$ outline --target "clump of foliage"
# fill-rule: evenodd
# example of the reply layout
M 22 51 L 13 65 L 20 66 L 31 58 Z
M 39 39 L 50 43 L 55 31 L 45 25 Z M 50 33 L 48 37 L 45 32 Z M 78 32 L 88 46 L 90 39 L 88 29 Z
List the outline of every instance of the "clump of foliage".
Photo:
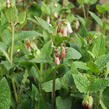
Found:
M 98 0 L 77 0 L 78 7 L 69 0 L 43 0 L 45 1 L 37 0 L 16 0 L 0 0 L 0 109 L 75 109 L 85 108 L 92 109 L 108 109 L 109 107 L 108 100 L 109 102 L 109 75 L 109 56 L 108 52 L 109 48 L 108 23 L 109 2 L 102 4 L 95 4 Z M 93 5 L 94 5 L 96 9 L 96 13 L 92 11 Z M 78 10 L 81 11 L 82 15 L 78 15 Z

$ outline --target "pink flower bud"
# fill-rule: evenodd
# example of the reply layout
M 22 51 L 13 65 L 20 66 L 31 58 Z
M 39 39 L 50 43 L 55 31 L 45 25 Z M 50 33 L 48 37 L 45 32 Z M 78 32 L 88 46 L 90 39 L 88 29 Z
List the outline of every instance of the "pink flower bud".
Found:
M 75 27 L 76 29 L 77 31 L 80 25 L 79 21 L 76 22 L 76 27 Z
M 48 15 L 47 19 L 47 23 L 50 24 L 50 17 Z
M 72 33 L 73 31 L 69 22 L 67 24 L 67 28 L 69 33 Z
M 65 48 L 63 46 L 62 52 L 62 56 L 64 59 L 65 55 Z
M 84 97 L 84 98 L 82 102 L 83 106 L 88 107 L 88 109 L 91 109 L 93 105 L 93 97 L 88 95 L 87 95 L 85 96 Z
M 57 19 L 58 17 L 58 13 L 56 12 L 55 11 L 54 15 Z
M 91 109 L 92 107 L 93 106 L 88 106 L 88 109 Z
M 63 36 L 67 37 L 67 28 L 64 28 L 64 31 L 62 32 Z
M 59 57 L 55 57 L 56 66 L 57 65 L 61 64 L 60 63 Z
M 86 102 L 85 107 L 88 107 L 88 104 Z

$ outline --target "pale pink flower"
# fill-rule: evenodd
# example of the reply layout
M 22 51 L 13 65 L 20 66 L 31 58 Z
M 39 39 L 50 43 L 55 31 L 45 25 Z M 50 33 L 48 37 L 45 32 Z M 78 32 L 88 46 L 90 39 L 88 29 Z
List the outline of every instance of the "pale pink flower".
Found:
M 55 57 L 56 66 L 57 65 L 61 64 L 60 63 L 59 57 Z
M 58 13 L 56 12 L 55 11 L 54 15 L 57 19 L 58 17 Z
M 50 17 L 48 15 L 47 19 L 47 23 L 50 24 Z
M 73 31 L 69 22 L 67 24 L 67 28 L 69 33 L 72 33 Z

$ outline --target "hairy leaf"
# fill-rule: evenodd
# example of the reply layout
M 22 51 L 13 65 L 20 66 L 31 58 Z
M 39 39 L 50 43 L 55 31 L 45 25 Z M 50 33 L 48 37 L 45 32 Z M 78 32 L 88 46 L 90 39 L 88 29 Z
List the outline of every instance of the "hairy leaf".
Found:
M 69 59 L 80 59 L 82 57 L 80 53 L 76 50 L 73 48 L 68 48 L 66 51 L 66 58 Z
M 4 77 L 0 82 L 0 109 L 9 109 L 10 107 L 11 99 L 11 95 L 9 87 L 6 79 Z

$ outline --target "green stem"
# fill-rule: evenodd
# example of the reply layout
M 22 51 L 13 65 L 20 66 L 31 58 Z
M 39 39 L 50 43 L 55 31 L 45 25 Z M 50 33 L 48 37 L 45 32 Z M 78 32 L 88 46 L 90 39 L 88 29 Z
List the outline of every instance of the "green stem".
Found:
M 14 25 L 12 22 L 11 26 L 12 32 L 12 40 L 11 53 L 11 58 L 10 56 L 11 66 L 13 63 L 13 57 L 14 45 L 14 30 L 15 32 L 14 28 L 15 30 Z
M 14 37 L 15 27 L 14 23 L 11 23 L 12 35 L 12 42 L 11 51 L 11 55 L 10 60 L 12 66 L 13 63 L 13 57 L 14 45 Z M 18 103 L 18 98 L 16 89 L 14 76 L 12 76 L 12 84 L 14 92 L 15 100 L 16 98 L 16 103 Z
M 87 19 L 88 17 L 89 10 L 90 8 L 90 4 L 88 4 L 87 15 Z
M 82 7 L 83 8 L 84 18 L 86 18 L 86 14 L 84 6 L 84 3 Z
M 82 1 L 82 7 L 84 15 L 84 18 L 86 18 L 86 14 L 84 4 L 83 0 Z
M 43 97 L 42 87 L 41 82 L 42 84 L 42 79 L 43 67 L 43 63 L 40 63 L 40 68 L 39 77 L 40 75 L 39 87 L 40 97 Z
M 43 67 L 43 63 L 40 63 L 40 84 L 42 81 L 42 77 Z
M 103 29 L 102 29 L 105 36 L 106 30 L 105 23 L 103 22 Z M 105 15 L 104 17 L 104 12 L 103 14 L 103 19 L 104 21 Z
M 102 91 L 98 91 L 96 94 L 96 109 L 100 108 L 99 107 L 100 100 Z
M 55 91 L 55 86 L 56 74 L 56 69 L 55 69 L 53 77 L 53 81 L 52 90 L 52 109 L 55 109 L 56 108 L 56 104 Z
M 14 95 L 15 97 L 16 103 L 18 103 L 18 97 L 16 89 L 14 76 L 12 76 L 12 86 L 14 91 Z

